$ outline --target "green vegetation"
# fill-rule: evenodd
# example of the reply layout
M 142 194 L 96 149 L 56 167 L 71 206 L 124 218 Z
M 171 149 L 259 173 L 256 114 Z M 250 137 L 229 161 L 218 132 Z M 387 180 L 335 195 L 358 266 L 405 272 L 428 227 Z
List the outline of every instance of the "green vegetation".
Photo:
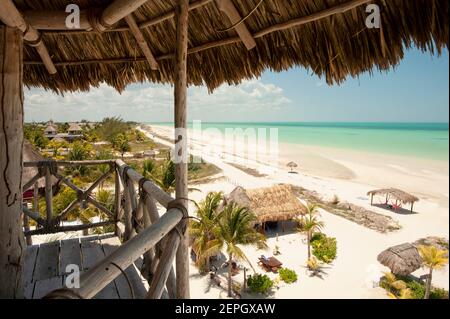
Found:
M 320 230 L 324 227 L 324 223 L 318 220 L 318 212 L 319 206 L 312 204 L 307 204 L 307 210 L 306 214 L 300 217 L 297 221 L 300 226 L 298 227 L 298 231 L 302 232 L 306 232 L 307 238 L 308 260 L 311 256 L 311 239 L 314 233 Z
M 448 259 L 446 256 L 448 255 L 448 251 L 439 249 L 434 246 L 425 246 L 421 245 L 418 249 L 423 261 L 423 266 L 429 269 L 429 272 L 426 285 L 426 289 L 424 299 L 430 299 L 430 294 L 432 287 L 432 280 L 433 270 L 437 269 L 441 269 L 448 264 Z
M 329 237 L 322 233 L 315 233 L 311 240 L 311 244 L 313 249 L 313 255 L 319 260 L 329 264 L 336 258 L 337 254 L 337 242 L 335 238 Z
M 384 288 L 387 292 L 390 297 L 394 299 L 424 299 L 426 294 L 426 285 L 416 280 L 412 277 L 408 276 L 396 276 L 391 273 L 385 273 L 385 275 L 381 278 L 380 283 L 380 287 Z M 431 287 L 429 298 L 432 299 L 448 299 L 448 292 L 444 289 Z
M 287 268 L 281 268 L 279 271 L 279 273 L 280 279 L 289 284 L 292 283 L 296 282 L 298 278 L 297 279 L 297 275 L 295 271 Z
M 41 149 L 46 147 L 49 142 L 49 141 L 44 135 L 44 127 L 38 125 L 38 124 L 34 123 L 32 124 L 28 124 L 24 126 L 24 138 L 28 140 L 30 143 L 36 147 Z
M 232 263 L 234 258 L 240 260 L 245 260 L 252 266 L 247 257 L 241 249 L 240 245 L 256 244 L 259 247 L 267 247 L 265 244 L 266 238 L 261 234 L 257 232 L 253 226 L 254 223 L 257 219 L 256 215 L 247 208 L 231 203 L 224 207 L 220 214 L 221 215 L 218 221 L 217 233 L 216 235 L 218 242 L 218 248 L 225 246 L 228 254 L 228 296 L 231 297 L 232 273 Z
M 217 210 L 223 198 L 223 193 L 211 192 L 206 197 L 200 204 L 196 204 L 197 208 L 197 216 L 200 220 L 194 220 L 190 223 L 189 232 L 192 239 L 192 248 L 196 255 L 196 265 L 199 269 L 201 273 L 207 273 L 210 269 L 210 258 L 220 252 L 220 243 L 215 236 L 218 232 L 218 219 L 220 218 L 220 214 L 218 214 Z
M 274 282 L 266 275 L 259 274 L 255 274 L 248 277 L 247 281 L 247 285 L 249 289 L 252 293 L 267 294 L 272 288 L 274 284 Z
M 119 134 L 113 138 L 112 143 L 114 149 L 120 152 L 122 159 L 123 157 L 125 152 L 127 152 L 131 151 L 131 148 L 127 136 L 124 134 L 121 133 Z
M 197 206 L 197 212 L 198 220 L 192 221 L 190 225 L 190 232 L 194 251 L 197 257 L 197 264 L 200 268 L 200 271 L 204 271 L 209 262 L 209 258 L 220 251 L 225 248 L 228 255 L 228 295 L 231 296 L 232 284 L 232 265 L 234 260 L 244 260 L 253 268 L 249 260 L 240 247 L 240 245 L 245 245 L 252 244 L 258 247 L 267 247 L 264 236 L 257 232 L 253 226 L 256 219 L 256 215 L 244 207 L 240 207 L 233 203 L 226 205 L 223 209 L 219 211 L 220 204 L 222 203 L 222 193 L 209 193 L 204 201 Z

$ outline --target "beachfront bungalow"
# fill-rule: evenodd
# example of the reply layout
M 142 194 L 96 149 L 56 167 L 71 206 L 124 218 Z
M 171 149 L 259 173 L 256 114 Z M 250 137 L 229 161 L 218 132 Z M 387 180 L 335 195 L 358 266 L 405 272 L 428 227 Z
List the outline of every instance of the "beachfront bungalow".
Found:
M 306 213 L 306 208 L 293 193 L 291 186 L 286 184 L 269 187 L 254 189 L 245 189 L 239 186 L 234 189 L 230 194 L 225 197 L 225 204 L 233 202 L 240 206 L 246 207 L 256 214 L 258 219 L 258 224 L 261 225 L 262 230 L 265 230 L 267 223 L 280 223 L 283 233 L 285 229 L 285 222 L 290 221 L 297 217 Z
M 174 120 L 176 128 L 186 129 L 187 85 L 205 85 L 211 93 L 224 83 L 237 84 L 244 80 L 260 76 L 264 70 L 282 71 L 294 66 L 306 68 L 330 84 L 340 84 L 348 77 L 377 69 L 386 70 L 398 65 L 406 48 L 415 45 L 425 51 L 440 52 L 449 46 L 449 2 L 445 0 L 401 0 L 393 1 L 347 0 L 262 1 L 252 0 L 94 0 L 52 0 L 42 1 L 2 0 L 0 4 L 0 85 L 0 109 L 5 116 L 0 117 L 0 169 L 0 252 L 0 298 L 41 297 L 53 289 L 61 288 L 65 264 L 84 262 L 79 289 L 59 289 L 50 294 L 51 298 L 72 298 L 113 297 L 130 290 L 121 271 L 125 271 L 144 254 L 144 262 L 153 272 L 148 279 L 150 288 L 144 295 L 148 298 L 189 298 L 189 273 L 188 240 L 186 233 L 188 193 L 187 163 L 176 163 L 176 194 L 173 198 L 121 161 L 86 161 L 82 165 L 110 165 L 111 170 L 87 189 L 81 189 L 59 173 L 57 168 L 82 164 L 67 162 L 22 163 L 22 147 L 10 147 L 23 143 L 23 86 L 40 87 L 60 94 L 73 91 L 87 91 L 104 83 L 122 92 L 129 84 L 143 81 L 172 84 L 174 88 Z M 23 223 L 19 217 L 21 212 L 36 222 L 38 227 L 25 235 L 48 234 L 114 225 L 113 240 L 98 237 L 67 240 L 25 248 Z M 21 179 L 23 166 L 37 168 L 38 176 L 45 179 L 46 217 L 22 208 L 22 192 L 27 190 Z M 104 212 L 109 220 L 84 225 L 66 226 L 61 224 L 74 208 L 92 205 Z M 53 215 L 51 183 L 52 175 L 76 191 L 77 198 L 57 216 Z M 91 192 L 109 175 L 115 176 L 115 203 L 113 211 L 101 205 Z M 82 11 L 79 26 L 67 24 L 67 4 L 77 4 Z M 180 157 L 187 152 L 187 138 L 176 134 Z M 367 8 L 376 16 L 378 11 L 366 5 L 376 3 L 381 11 L 380 19 L 368 18 Z M 167 211 L 159 217 L 156 202 Z M 45 284 L 33 277 L 43 275 L 45 269 Z M 119 237 L 128 244 L 122 246 Z

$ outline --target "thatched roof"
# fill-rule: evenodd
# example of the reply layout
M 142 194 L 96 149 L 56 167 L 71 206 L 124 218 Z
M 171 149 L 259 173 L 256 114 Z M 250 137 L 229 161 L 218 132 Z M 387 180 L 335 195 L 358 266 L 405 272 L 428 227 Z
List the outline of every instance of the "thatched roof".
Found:
M 47 125 L 47 126 L 44 131 L 44 132 L 48 133 L 57 132 L 57 128 L 54 125 L 50 124 L 51 125 Z
M 393 274 L 400 275 L 406 275 L 410 274 L 418 269 L 422 266 L 422 259 L 416 247 L 409 243 L 402 244 L 389 248 L 378 255 L 377 260 L 382 264 L 390 269 Z
M 295 168 L 298 167 L 298 164 L 294 162 L 290 162 L 286 165 L 291 168 Z
M 33 146 L 28 140 L 24 139 L 23 148 L 23 162 L 35 162 L 42 161 L 46 160 L 39 152 L 35 150 Z M 35 167 L 24 167 L 22 171 L 22 184 L 24 185 L 34 177 L 38 173 L 38 169 Z M 45 188 L 45 181 L 43 177 L 38 180 L 38 188 Z M 54 177 L 52 175 L 52 185 L 56 185 L 59 181 Z
M 195 0 L 190 3 L 202 4 L 190 11 L 189 34 L 188 81 L 190 85 L 205 85 L 211 90 L 224 83 L 236 84 L 243 80 L 261 75 L 264 70 L 282 71 L 295 66 L 300 66 L 325 79 L 330 84 L 343 82 L 348 76 L 355 77 L 364 72 L 376 70 L 387 70 L 399 64 L 406 49 L 414 45 L 425 51 L 436 53 L 449 46 L 448 0 L 372 0 L 309 0 L 295 1 L 287 0 L 265 1 L 244 21 L 256 43 L 256 47 L 248 51 L 234 30 L 222 31 L 231 26 L 230 20 L 218 9 L 215 1 Z M 176 35 L 173 13 L 175 0 L 151 0 L 141 6 L 133 15 L 140 27 L 148 46 L 158 62 L 158 70 L 152 70 L 139 48 L 125 21 L 121 20 L 108 31 L 101 33 L 93 31 L 51 31 L 41 30 L 42 38 L 57 69 L 57 74 L 49 75 L 34 47 L 24 46 L 24 83 L 29 86 L 36 86 L 59 91 L 87 90 L 104 82 L 122 91 L 129 83 L 148 81 L 160 83 L 173 83 L 174 75 L 173 61 Z M 113 0 L 49 0 L 41 1 L 15 0 L 14 2 L 26 18 L 40 10 L 58 10 L 63 12 L 68 4 L 78 4 L 81 9 L 104 8 Z M 366 28 L 366 6 L 369 2 L 380 6 L 382 29 Z M 242 18 L 251 12 L 261 0 L 232 0 Z M 341 7 L 348 4 L 352 7 L 342 13 L 330 14 Z
M 294 195 L 290 185 L 278 185 L 271 187 L 245 190 L 244 188 L 240 187 L 235 188 L 225 199 L 226 202 L 233 202 L 241 206 L 247 207 L 257 215 L 259 222 L 290 220 L 299 215 L 306 213 L 306 208 Z
M 388 196 L 400 201 L 403 203 L 414 203 L 420 200 L 419 199 L 419 198 L 406 192 L 399 189 L 393 188 L 387 188 L 385 189 L 379 189 L 368 192 L 367 195 L 371 196 L 372 195 L 388 195 Z
M 77 123 L 71 123 L 68 129 L 69 132 L 76 131 L 76 132 L 81 131 L 82 131 L 82 130 L 81 126 Z

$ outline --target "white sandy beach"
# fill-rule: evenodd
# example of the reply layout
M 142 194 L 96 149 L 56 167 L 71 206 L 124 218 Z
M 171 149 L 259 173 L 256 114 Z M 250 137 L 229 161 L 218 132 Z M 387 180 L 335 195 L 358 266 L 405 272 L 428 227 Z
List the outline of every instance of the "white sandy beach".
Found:
M 336 195 L 343 200 L 391 217 L 398 221 L 402 228 L 394 233 L 382 234 L 325 211 L 321 211 L 321 217 L 325 224 L 324 233 L 337 238 L 338 246 L 338 257 L 326 270 L 326 274 L 323 279 L 308 277 L 304 268 L 307 253 L 304 236 L 297 233 L 279 233 L 278 244 L 275 233 L 268 235 L 269 252 L 259 251 L 252 247 L 245 247 L 245 252 L 258 272 L 257 259 L 261 254 L 271 255 L 276 242 L 282 254 L 278 258 L 283 262 L 284 266 L 295 270 L 299 276 L 299 280 L 294 284 L 290 285 L 281 284 L 281 288 L 273 294 L 273 298 L 387 298 L 386 293 L 380 288 L 373 288 L 373 282 L 378 280 L 387 269 L 377 262 L 377 255 L 388 247 L 430 236 L 449 237 L 449 175 L 448 162 L 425 160 L 308 146 L 288 145 L 280 145 L 280 159 L 278 165 L 263 164 L 234 157 L 233 161 L 258 170 L 266 176 L 255 177 L 229 164 L 229 157 L 225 161 L 222 153 L 216 156 L 201 154 L 203 159 L 216 165 L 223 171 L 214 182 L 194 186 L 201 192 L 191 192 L 190 197 L 197 201 L 203 200 L 209 191 L 222 191 L 227 194 L 238 185 L 248 188 L 264 187 L 279 183 L 288 183 L 316 191 L 325 198 L 330 198 Z M 414 194 L 420 198 L 414 209 L 415 214 L 401 214 L 371 206 L 367 194 L 370 190 L 386 187 L 397 187 Z M 200 276 L 193 264 L 191 270 L 191 298 L 226 298 L 226 291 L 211 286 L 209 276 Z M 151 132 L 145 131 L 151 138 L 162 144 L 171 145 L 166 139 L 157 138 L 154 134 L 168 138 L 173 138 L 173 130 L 167 127 L 152 125 Z M 448 266 L 444 270 L 435 272 L 433 279 L 434 285 L 449 290 L 449 271 Z M 298 174 L 289 174 L 285 164 L 290 161 L 299 163 Z M 196 140 L 192 144 L 204 145 L 211 141 L 205 140 Z M 426 273 L 426 269 L 420 269 L 413 274 L 419 276 Z M 242 272 L 234 280 L 243 282 Z M 193 149 L 192 154 L 200 156 Z

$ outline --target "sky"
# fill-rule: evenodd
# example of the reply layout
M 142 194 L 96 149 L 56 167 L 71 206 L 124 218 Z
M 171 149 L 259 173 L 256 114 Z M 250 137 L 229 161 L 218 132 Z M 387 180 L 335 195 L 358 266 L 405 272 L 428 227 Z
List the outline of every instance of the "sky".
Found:
M 188 121 L 201 120 L 205 122 L 449 122 L 449 57 L 447 49 L 440 58 L 414 49 L 407 51 L 404 59 L 397 68 L 383 73 L 376 71 L 372 74 L 363 74 L 357 79 L 350 78 L 339 86 L 328 86 L 323 79 L 309 73 L 305 69 L 297 68 L 279 73 L 266 71 L 260 78 L 247 81 L 238 86 L 223 85 L 210 94 L 205 87 L 190 87 L 188 91 Z M 125 120 L 140 122 L 171 122 L 173 118 L 173 88 L 168 85 L 141 84 L 129 86 L 122 94 L 105 85 L 93 89 L 88 93 L 79 93 L 67 94 L 63 97 L 40 89 L 25 90 L 25 122 L 52 120 L 66 122 L 85 120 L 98 121 L 105 117 L 118 116 Z

